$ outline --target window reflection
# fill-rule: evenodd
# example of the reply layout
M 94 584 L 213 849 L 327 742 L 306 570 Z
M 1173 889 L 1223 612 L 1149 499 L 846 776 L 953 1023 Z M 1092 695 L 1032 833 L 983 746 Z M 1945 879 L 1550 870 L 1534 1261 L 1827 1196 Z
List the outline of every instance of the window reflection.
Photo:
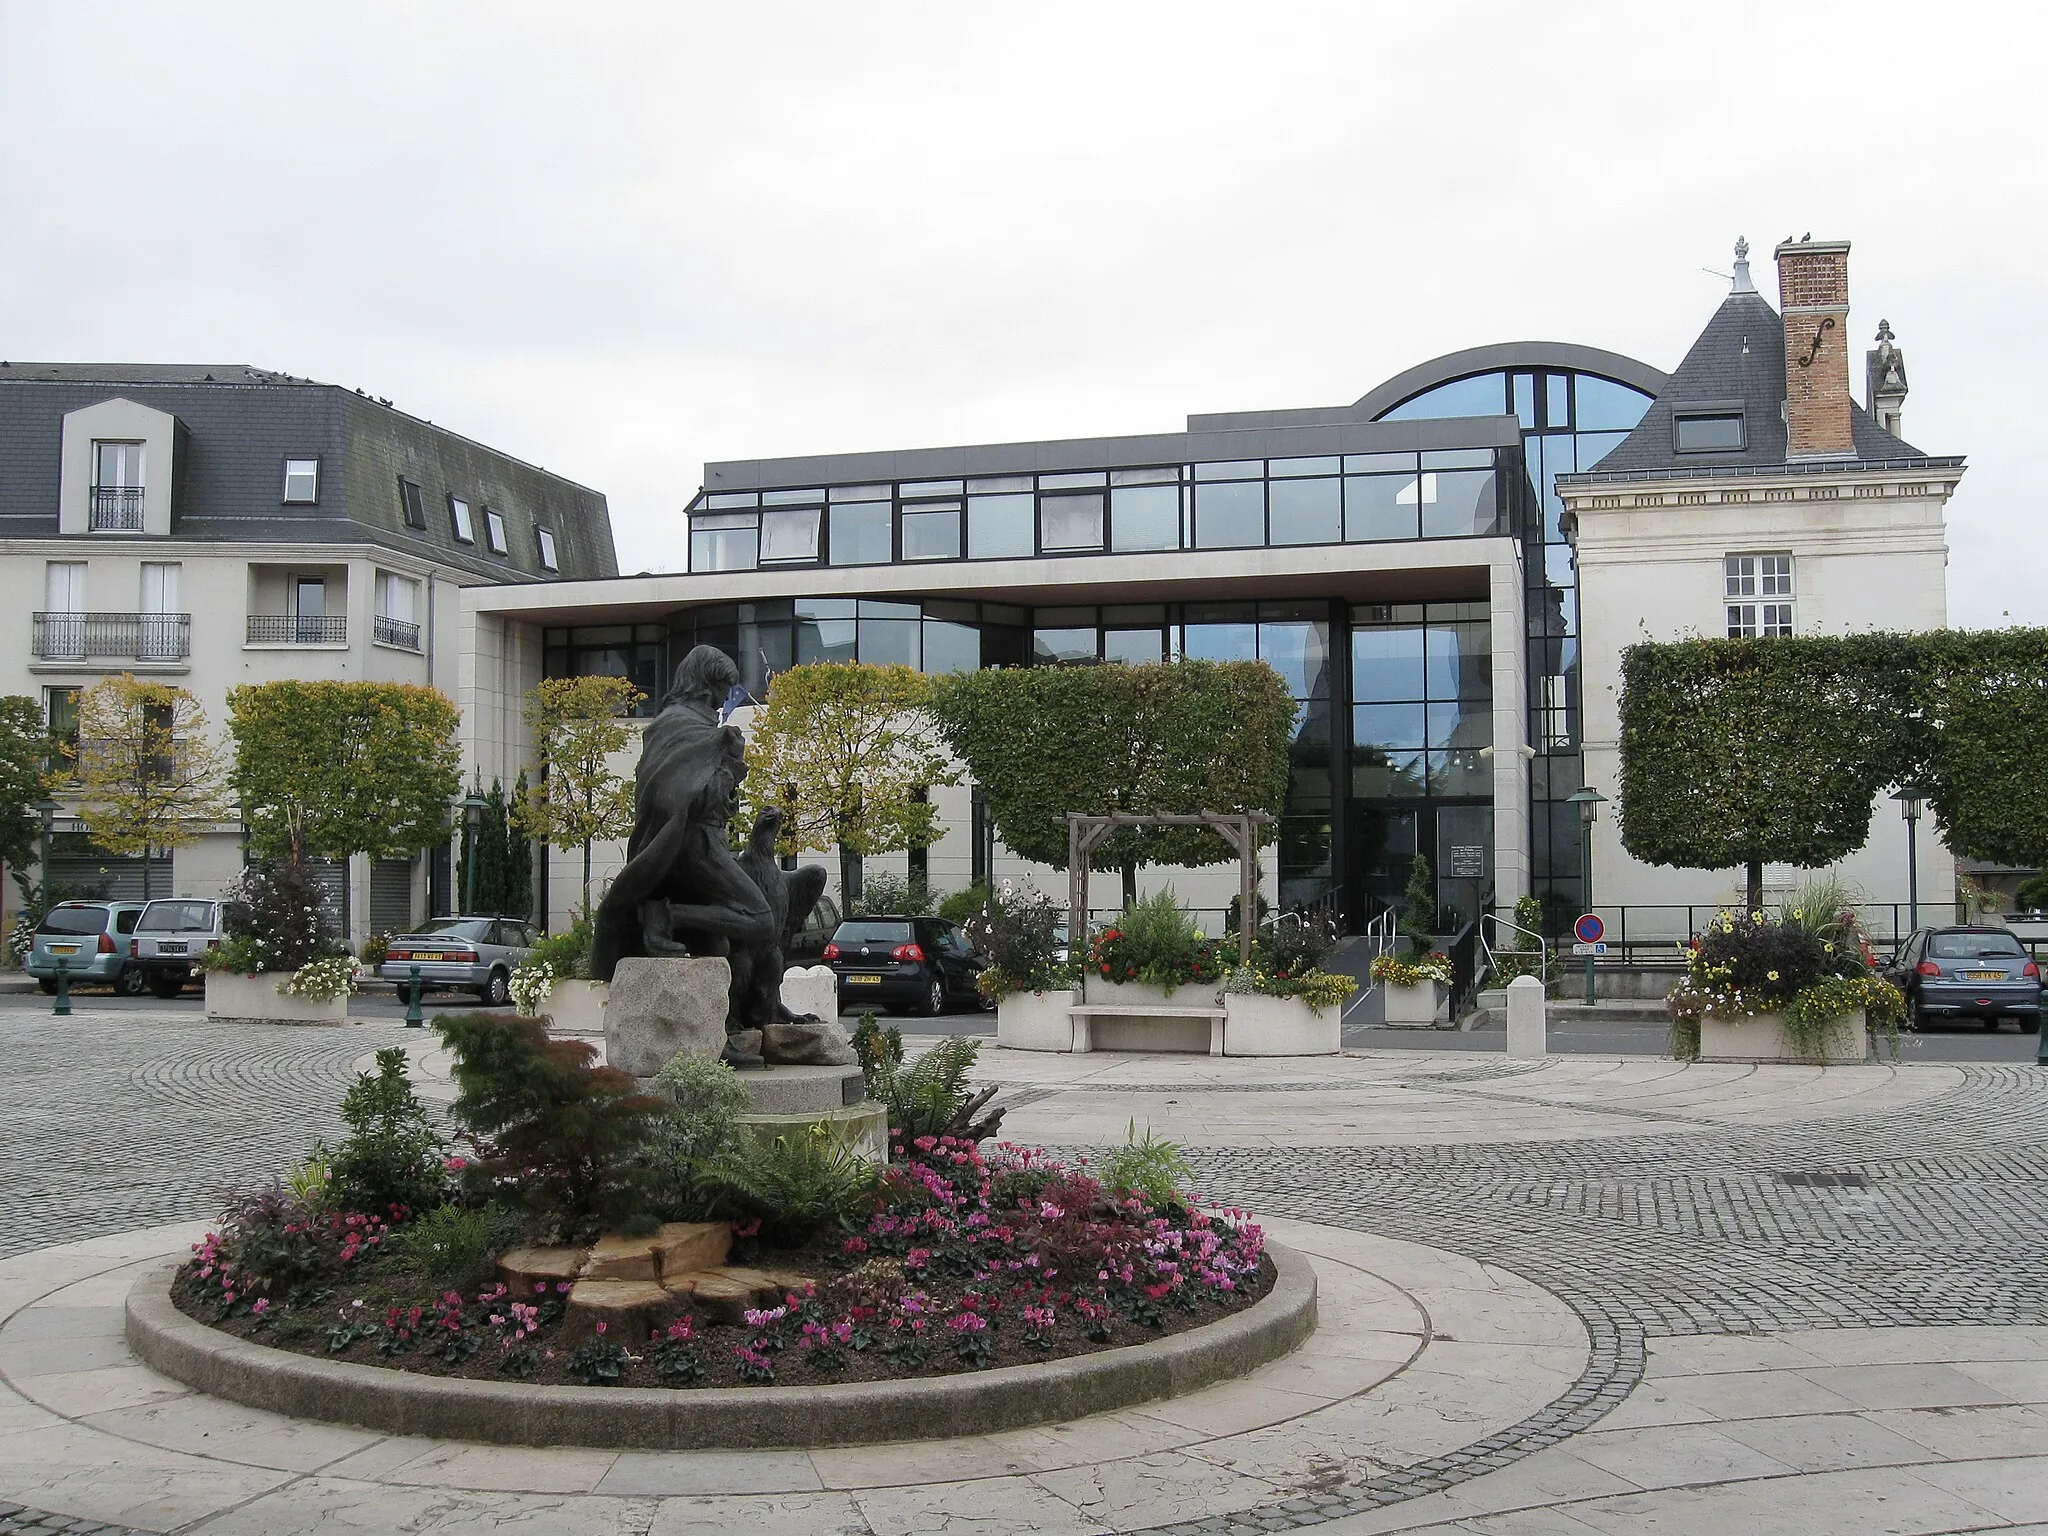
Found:
M 1207 549 L 1255 546 L 1264 542 L 1264 483 L 1260 481 L 1199 484 L 1195 487 L 1195 526 L 1197 547 Z
M 968 555 L 974 559 L 1031 557 L 1034 553 L 1034 497 L 1029 494 L 1002 494 L 997 495 L 970 496 L 968 503 Z
M 830 507 L 829 559 L 832 566 L 889 563 L 892 557 L 892 512 L 889 502 L 840 504 Z
M 1113 548 L 1119 551 L 1175 550 L 1180 545 L 1180 492 L 1177 484 L 1149 485 L 1120 486 L 1111 490 L 1110 531 Z

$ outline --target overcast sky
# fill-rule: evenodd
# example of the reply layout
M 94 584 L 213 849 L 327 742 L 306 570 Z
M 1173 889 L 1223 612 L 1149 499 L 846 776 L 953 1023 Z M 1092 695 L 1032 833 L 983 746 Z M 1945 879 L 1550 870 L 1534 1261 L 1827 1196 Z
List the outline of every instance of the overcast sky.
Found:
M 1719 302 L 1736 235 L 1756 246 L 1758 285 L 1776 301 L 1768 249 L 1787 233 L 1851 239 L 1852 344 L 1889 318 L 1909 361 L 1908 440 L 1972 463 L 1950 510 L 1950 613 L 1958 624 L 2046 623 L 2042 367 L 2048 348 L 2041 10 L 2014 3 L 1507 3 L 876 5 L 94 3 L 90 0 L 0 0 L 0 355 L 31 360 L 249 363 L 355 387 L 608 493 L 623 571 L 682 568 L 686 504 L 705 460 L 1175 429 L 1193 412 L 1343 403 L 1410 364 L 1470 344 L 1544 338 L 1608 347 L 1669 370 Z

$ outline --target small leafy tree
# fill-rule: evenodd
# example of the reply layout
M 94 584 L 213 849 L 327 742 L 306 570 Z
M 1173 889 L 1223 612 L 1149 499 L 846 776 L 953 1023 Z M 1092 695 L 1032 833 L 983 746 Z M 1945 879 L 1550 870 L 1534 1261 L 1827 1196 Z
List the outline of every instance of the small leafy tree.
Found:
M 418 685 L 356 681 L 280 681 L 229 690 L 229 729 L 235 744 L 234 782 L 255 854 L 299 862 L 308 857 L 345 858 L 360 852 L 378 858 L 405 858 L 445 840 L 448 802 L 459 792 L 458 710 L 440 691 Z
M 2016 628 L 2002 631 L 1943 631 L 1909 638 L 1914 655 L 1912 695 L 1917 704 L 1914 765 L 1899 777 L 1912 777 L 1927 791 L 1945 842 L 1957 855 L 2034 869 L 2048 868 L 2048 733 L 2048 629 Z
M 305 864 L 276 861 L 247 869 L 225 894 L 230 898 L 223 919 L 228 941 L 220 953 L 221 963 L 251 974 L 262 972 L 294 972 L 313 961 L 344 952 L 327 906 L 326 892 Z
M 1264 662 L 1184 661 L 1159 665 L 993 669 L 935 679 L 932 708 L 948 744 L 983 789 L 1004 845 L 1025 858 L 1064 869 L 1068 861 L 1067 812 L 1195 813 L 1203 810 L 1280 812 L 1285 798 L 1296 707 L 1281 676 Z M 1092 865 L 1122 871 L 1125 906 L 1136 898 L 1136 870 L 1146 864 L 1210 865 L 1232 857 L 1228 843 L 1201 828 L 1139 827 L 1118 830 L 1098 844 Z M 1266 840 L 1277 837 L 1277 821 L 1267 825 Z
M 0 862 L 11 869 L 27 894 L 26 867 L 35 859 L 41 825 L 32 807 L 48 793 L 50 786 L 48 767 L 52 745 L 46 733 L 41 709 L 34 699 L 18 695 L 0 696 Z
M 936 814 L 925 793 L 928 787 L 958 782 L 926 711 L 931 695 L 929 680 L 907 666 L 854 663 L 822 663 L 797 666 L 775 678 L 748 745 L 749 775 L 744 784 L 748 820 L 771 805 L 785 812 L 781 845 L 786 852 L 832 844 L 840 854 L 842 894 L 851 889 L 855 857 L 929 845 L 937 833 Z
M 192 845 L 212 825 L 232 816 L 224 792 L 224 757 L 208 733 L 208 719 L 198 700 L 183 688 L 124 675 L 104 679 L 78 695 L 78 813 L 95 843 L 112 855 L 144 855 L 144 898 L 151 896 L 149 855 Z
M 631 832 L 634 813 L 631 783 L 612 769 L 611 759 L 628 745 L 632 734 L 622 719 L 646 696 L 624 677 L 586 676 L 543 680 L 527 697 L 527 720 L 534 737 L 541 766 L 541 781 L 516 799 L 515 820 L 527 834 L 552 848 L 582 850 L 581 909 L 589 912 L 593 843 L 598 840 L 623 838 Z

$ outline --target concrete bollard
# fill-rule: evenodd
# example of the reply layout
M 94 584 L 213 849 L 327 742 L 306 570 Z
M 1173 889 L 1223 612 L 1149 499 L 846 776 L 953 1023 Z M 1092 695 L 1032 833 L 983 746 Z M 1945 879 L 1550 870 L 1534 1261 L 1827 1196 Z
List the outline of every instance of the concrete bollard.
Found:
M 1521 976 L 1510 983 L 1506 990 L 1507 1028 L 1507 1056 L 1512 1059 L 1541 1059 L 1547 1057 L 1547 1032 L 1546 1001 L 1543 983 L 1535 976 Z

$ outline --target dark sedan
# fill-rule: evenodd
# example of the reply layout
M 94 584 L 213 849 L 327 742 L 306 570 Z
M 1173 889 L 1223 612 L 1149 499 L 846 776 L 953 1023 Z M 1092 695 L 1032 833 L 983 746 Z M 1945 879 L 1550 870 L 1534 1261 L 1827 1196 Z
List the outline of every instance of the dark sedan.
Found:
M 957 924 L 930 917 L 864 917 L 841 922 L 821 956 L 837 975 L 841 1007 L 858 1008 L 871 1003 L 895 1012 L 912 1011 L 929 1015 L 944 1013 L 950 1005 L 982 1006 L 975 980 L 986 963 Z
M 2013 1017 L 2024 1034 L 2040 1030 L 2041 982 L 2039 967 L 2016 938 L 2002 927 L 1958 927 L 1923 929 L 1907 938 L 1887 976 L 1905 994 L 1911 1026 L 1917 1030 L 1934 1021 L 1973 1020 L 1986 1029 L 1996 1029 L 2005 1017 Z

